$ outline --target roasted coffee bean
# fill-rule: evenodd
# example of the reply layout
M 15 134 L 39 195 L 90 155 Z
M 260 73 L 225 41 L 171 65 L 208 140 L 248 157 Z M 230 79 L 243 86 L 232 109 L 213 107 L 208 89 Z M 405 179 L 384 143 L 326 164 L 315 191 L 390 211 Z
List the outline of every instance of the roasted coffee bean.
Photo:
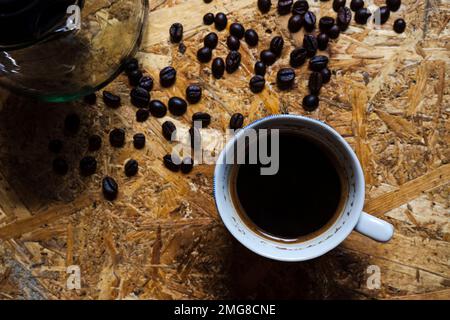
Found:
M 48 148 L 50 152 L 55 153 L 60 153 L 63 147 L 63 143 L 62 141 L 58 139 L 54 139 L 49 142 Z
M 259 75 L 254 75 L 250 80 L 250 90 L 254 93 L 259 93 L 263 91 L 265 86 L 265 80 L 263 76 Z
M 211 25 L 215 22 L 214 21 L 215 18 L 213 13 L 208 13 L 204 15 L 203 19 L 203 23 L 206 25 Z
M 277 84 L 280 90 L 286 90 L 290 89 L 293 85 L 295 80 L 295 73 L 294 69 L 290 68 L 283 68 L 278 71 L 277 76 Z
M 215 58 L 212 63 L 212 71 L 213 75 L 216 79 L 220 79 L 223 77 L 225 70 L 225 63 L 223 59 L 221 58 Z
M 295 15 L 299 15 L 303 16 L 309 9 L 309 5 L 307 1 L 305 0 L 298 0 L 293 4 L 292 13 Z
M 324 33 L 320 33 L 317 37 L 318 49 L 323 51 L 327 49 L 329 41 L 329 37 L 328 35 Z
M 159 100 L 151 100 L 149 106 L 149 110 L 152 116 L 157 117 L 155 118 L 160 118 L 164 117 L 167 113 L 167 108 L 165 104 Z
M 88 142 L 88 150 L 92 152 L 94 151 L 98 151 L 101 148 L 102 144 L 102 138 L 98 135 L 93 135 L 89 137 Z
M 162 127 L 162 131 L 163 135 L 166 140 L 171 141 L 175 140 L 176 134 L 177 129 L 174 123 L 170 121 L 167 121 L 163 123 Z
M 107 106 L 114 109 L 120 107 L 121 103 L 121 99 L 120 96 L 114 94 L 108 91 L 103 91 L 103 100 L 106 106 Z
M 386 4 L 390 11 L 394 12 L 398 11 L 401 5 L 401 0 L 386 0 Z
M 316 17 L 314 13 L 310 11 L 308 11 L 304 16 L 303 25 L 306 31 L 309 32 L 313 31 L 315 29 L 316 21 Z
M 198 113 L 194 113 L 192 117 L 192 121 L 195 123 L 196 122 L 201 122 L 203 128 L 204 128 L 208 127 L 211 122 L 211 117 L 208 113 L 202 112 L 196 112 Z
M 140 83 L 139 82 L 143 76 L 143 74 L 141 70 L 133 70 L 135 71 L 131 71 L 128 75 L 129 82 L 131 86 L 136 86 Z
M 106 199 L 110 201 L 116 200 L 118 196 L 119 188 L 117 183 L 112 177 L 106 176 L 102 181 L 102 191 L 105 198 Z
M 333 39 L 337 39 L 339 37 L 341 29 L 340 31 L 340 28 L 336 25 L 334 25 L 329 29 L 327 35 L 328 33 L 329 38 Z
M 319 28 L 321 32 L 326 33 L 328 32 L 335 23 L 335 19 L 331 17 L 327 16 L 323 16 L 325 17 L 320 18 L 319 23 Z
M 385 24 L 388 20 L 390 16 L 390 11 L 388 7 L 387 6 L 383 6 L 379 8 L 374 12 L 374 22 L 377 24 Z
M 187 103 L 184 99 L 177 97 L 171 97 L 168 102 L 168 106 L 170 113 L 176 116 L 181 116 L 185 114 L 187 110 Z
M 137 161 L 133 159 L 131 159 L 127 161 L 124 167 L 125 175 L 128 177 L 132 177 L 136 175 L 138 173 L 139 169 L 139 165 Z
M 341 31 L 343 31 L 347 30 L 351 22 L 352 17 L 352 13 L 349 7 L 341 7 L 338 11 L 337 16 L 337 20 L 336 22 L 339 27 Z
M 268 50 L 262 50 L 260 54 L 260 60 L 266 64 L 267 66 L 271 66 L 272 65 L 276 62 L 277 58 L 277 56 L 272 51 Z
M 320 72 L 320 71 L 328 66 L 329 59 L 325 56 L 319 55 L 311 58 L 309 64 L 309 68 L 313 71 Z
M 230 74 L 235 72 L 239 68 L 241 61 L 241 54 L 237 51 L 232 51 L 227 55 L 226 60 L 226 72 Z
M 139 87 L 140 87 L 148 91 L 148 92 L 152 90 L 154 85 L 154 81 L 152 77 L 148 76 L 145 76 L 141 78 L 139 82 Z
M 254 71 L 256 75 L 265 76 L 266 72 L 266 66 L 263 62 L 259 61 L 255 62 Z
M 191 145 L 191 149 L 192 149 L 195 151 L 201 150 L 201 134 L 199 128 L 195 127 L 191 127 L 189 131 L 190 141 Z
M 317 40 L 315 36 L 311 34 L 308 34 L 304 36 L 303 43 L 303 47 L 306 49 L 308 58 L 309 57 L 313 57 L 316 53 L 318 48 L 318 44 Z
M 350 5 L 351 10 L 355 12 L 364 7 L 364 0 L 351 0 Z
M 183 37 L 183 25 L 179 23 L 175 23 L 171 25 L 169 33 L 170 33 L 170 38 L 172 43 L 180 43 Z
M 323 81 L 322 76 L 320 72 L 312 72 L 309 79 L 308 86 L 309 89 L 311 94 L 318 95 L 323 84 Z
M 293 50 L 290 55 L 290 65 L 295 68 L 302 66 L 305 62 L 308 54 L 306 49 L 302 47 L 301 47 Z
M 244 120 L 244 116 L 240 113 L 236 113 L 232 115 L 230 119 L 229 128 L 233 130 L 237 130 L 243 127 Z
M 87 95 L 84 97 L 84 102 L 88 104 L 92 105 L 96 104 L 97 98 L 96 94 L 94 93 Z
M 224 13 L 220 12 L 221 13 L 217 13 L 215 17 L 215 26 L 218 31 L 220 31 L 224 30 L 227 26 L 228 21 L 227 17 Z
M 359 24 L 366 24 L 367 22 L 367 21 L 372 14 L 367 8 L 362 8 L 355 12 L 355 22 Z
M 150 115 L 150 113 L 148 109 L 141 108 L 136 111 L 136 121 L 139 122 L 143 122 L 147 121 Z
M 68 172 L 69 168 L 67 163 L 63 158 L 59 158 L 59 157 L 54 159 L 52 164 L 53 170 L 56 174 L 61 175 L 66 175 Z
M 290 13 L 293 5 L 293 0 L 278 0 L 278 7 L 277 5 L 278 13 L 281 15 L 286 15 Z
M 271 0 L 258 0 L 258 6 L 259 10 L 263 13 L 266 13 L 270 11 L 272 3 Z
M 181 165 L 181 172 L 185 174 L 186 174 L 190 173 L 193 169 L 193 167 L 194 163 L 192 158 L 190 157 L 185 157 L 182 162 Z
M 393 28 L 396 33 L 403 33 L 405 31 L 406 27 L 406 23 L 404 19 L 398 18 L 400 19 L 395 20 Z
M 196 85 L 189 85 L 186 89 L 186 100 L 191 104 L 195 104 L 199 102 L 201 100 L 202 96 L 202 89 L 200 86 Z
M 64 130 L 66 134 L 72 135 L 76 134 L 79 130 L 80 126 L 80 119 L 78 115 L 74 113 L 73 114 L 69 114 L 65 119 L 64 124 Z
M 284 45 L 284 41 L 282 37 L 280 36 L 276 36 L 271 40 L 270 47 L 270 51 L 274 53 L 277 57 L 281 56 Z
M 231 50 L 238 51 L 240 47 L 240 42 L 238 38 L 232 35 L 231 35 L 227 37 L 227 47 Z
M 186 47 L 183 42 L 181 42 L 178 47 L 179 52 L 182 54 L 183 54 L 185 53 L 187 48 Z
M 86 177 L 92 175 L 96 172 L 97 168 L 97 162 L 95 158 L 91 156 L 87 156 L 80 160 L 79 169 L 80 169 L 80 173 L 81 175 Z
M 316 110 L 319 105 L 319 100 L 318 96 L 314 95 L 308 95 L 304 97 L 303 102 L 303 107 L 305 110 L 310 112 Z
M 197 52 L 197 57 L 200 62 L 205 63 L 211 61 L 212 57 L 212 53 L 211 49 L 207 47 L 202 47 L 204 48 L 200 48 Z
M 139 63 L 137 59 L 135 58 L 128 58 L 130 59 L 126 59 L 123 63 L 123 68 L 125 71 L 127 75 L 133 71 L 138 70 L 139 68 Z
M 333 10 L 336 12 L 338 12 L 340 8 L 344 7 L 346 4 L 346 0 L 334 0 L 333 3 Z
M 322 75 L 322 80 L 324 85 L 325 84 L 329 82 L 331 78 L 331 71 L 327 68 L 325 68 L 320 71 Z
M 161 86 L 167 88 L 172 86 L 176 81 L 177 72 L 176 71 L 173 67 L 167 66 L 169 67 L 166 67 L 160 71 L 160 82 Z
M 124 146 L 125 142 L 125 131 L 122 129 L 120 129 L 116 128 L 111 131 L 109 135 L 109 139 L 111 146 L 112 146 L 116 148 L 120 148 Z
M 149 92 L 145 89 L 140 87 L 135 87 L 137 88 L 132 89 L 131 94 L 130 92 L 131 103 L 135 106 L 139 108 L 147 108 L 150 101 L 150 96 Z
M 146 139 L 145 135 L 141 133 L 138 133 L 133 136 L 133 144 L 135 148 L 139 150 L 144 148 L 146 143 Z
M 303 16 L 297 14 L 291 16 L 288 22 L 288 28 L 291 33 L 294 33 L 299 32 L 303 24 Z
M 171 171 L 176 172 L 180 171 L 181 161 L 178 156 L 170 154 L 166 154 L 168 155 L 164 156 L 163 160 L 165 167 Z
M 242 24 L 238 23 L 232 23 L 230 26 L 230 34 L 239 39 L 241 39 L 243 38 L 245 33 L 245 29 Z
M 217 47 L 218 41 L 218 37 L 216 33 L 212 32 L 206 35 L 204 39 L 204 46 L 210 48 L 210 49 L 214 49 Z
M 252 29 L 248 29 L 247 31 L 246 29 L 245 35 L 244 35 L 246 43 L 251 47 L 257 46 L 257 45 L 259 41 L 259 37 L 256 31 Z

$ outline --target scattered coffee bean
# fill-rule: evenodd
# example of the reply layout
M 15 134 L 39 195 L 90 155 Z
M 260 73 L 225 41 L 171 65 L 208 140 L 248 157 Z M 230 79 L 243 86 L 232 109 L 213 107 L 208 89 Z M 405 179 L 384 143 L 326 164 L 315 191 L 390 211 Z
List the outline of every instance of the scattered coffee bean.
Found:
M 232 51 L 227 55 L 226 60 L 226 72 L 230 74 L 235 72 L 239 68 L 241 61 L 241 54 L 237 51 Z
M 146 139 L 145 135 L 141 133 L 138 133 L 133 136 L 133 144 L 136 149 L 140 150 L 144 148 L 146 143 Z
M 215 58 L 212 63 L 212 71 L 213 75 L 216 79 L 220 79 L 223 77 L 225 70 L 225 63 L 223 59 L 221 58 Z
M 185 174 L 186 174 L 190 173 L 193 169 L 193 159 L 190 157 L 185 157 L 182 162 L 181 165 L 181 172 Z
M 344 7 L 346 4 L 346 0 L 334 0 L 333 3 L 333 10 L 336 12 L 338 12 L 340 8 Z
M 305 0 L 297 0 L 293 5 L 292 11 L 293 15 L 299 15 L 303 16 L 309 9 L 309 5 L 307 1 Z
M 401 0 L 386 0 L 386 4 L 390 11 L 394 12 L 398 11 L 401 5 Z
M 320 71 L 322 75 L 322 79 L 323 83 L 324 84 L 328 83 L 331 79 L 331 70 L 330 72 L 329 68 L 325 68 Z
M 265 76 L 266 72 L 266 66 L 263 62 L 259 61 L 255 62 L 254 71 L 256 75 Z
M 215 26 L 218 31 L 220 31 L 224 30 L 227 26 L 228 21 L 227 17 L 224 13 L 220 12 L 221 13 L 217 13 L 215 17 Z
M 400 19 L 395 20 L 394 25 L 394 31 L 397 33 L 403 33 L 405 31 L 406 27 L 406 23 L 404 19 L 398 18 Z
M 280 90 L 286 90 L 290 89 L 293 85 L 295 80 L 295 73 L 294 69 L 290 68 L 283 68 L 278 71 L 277 76 L 277 84 Z
M 111 131 L 109 135 L 109 139 L 111 146 L 112 146 L 116 148 L 120 148 L 124 146 L 125 142 L 125 131 L 122 129 L 120 129 L 116 128 Z
M 172 86 L 176 81 L 176 77 L 177 73 L 175 69 L 173 67 L 169 66 L 164 68 L 160 71 L 160 83 L 162 87 L 167 88 Z
M 140 108 L 136 111 L 136 121 L 139 122 L 143 122 L 147 121 L 150 115 L 150 113 L 148 109 Z
M 271 0 L 258 0 L 258 6 L 259 10 L 263 13 L 266 13 L 270 11 L 272 3 Z
M 260 60 L 264 62 L 267 66 L 271 66 L 272 65 L 276 62 L 277 58 L 277 56 L 272 51 L 268 50 L 262 50 L 260 54 Z
M 317 40 L 315 36 L 311 34 L 308 34 L 304 36 L 303 45 L 307 52 L 307 56 L 309 57 L 313 57 L 316 53 L 318 48 L 318 44 Z
M 95 158 L 91 156 L 87 156 L 80 160 L 80 162 L 79 167 L 81 175 L 86 177 L 92 175 L 96 172 L 97 168 L 97 162 Z
M 127 75 L 131 73 L 131 72 L 139 69 L 139 63 L 137 59 L 135 58 L 130 58 L 124 61 L 126 62 L 123 63 L 123 67 Z
M 152 77 L 148 76 L 145 76 L 141 78 L 139 82 L 139 87 L 140 87 L 148 91 L 150 91 L 152 90 L 154 85 L 154 81 Z
M 211 25 L 215 22 L 214 21 L 215 18 L 213 13 L 208 13 L 204 15 L 203 19 L 203 23 L 206 25 Z
M 230 26 L 230 34 L 239 39 L 241 39 L 243 38 L 245 33 L 245 29 L 242 24 L 238 23 L 232 23 Z
M 177 97 L 173 97 L 169 99 L 168 104 L 169 111 L 174 115 L 177 116 L 181 116 L 185 114 L 187 110 L 187 103 L 184 99 Z
M 310 11 L 306 12 L 308 13 L 305 13 L 303 21 L 303 25 L 306 31 L 309 32 L 313 31 L 315 29 L 316 21 L 316 17 L 314 13 Z
M 91 135 L 88 140 L 88 149 L 90 152 L 99 151 L 102 145 L 102 138 L 98 135 Z
M 293 50 L 290 55 L 290 64 L 293 68 L 297 68 L 303 65 L 307 59 L 308 53 L 306 49 L 302 47 L 301 47 Z
M 120 96 L 114 94 L 108 91 L 103 91 L 103 100 L 106 106 L 107 106 L 114 109 L 120 107 L 121 103 L 121 99 Z
M 366 24 L 367 22 L 367 21 L 372 14 L 367 8 L 362 8 L 355 12 L 355 22 L 358 24 Z
M 59 175 L 66 175 L 69 169 L 67 162 L 62 158 L 55 158 L 53 161 L 52 165 L 53 169 L 54 172 Z
M 147 108 L 150 101 L 150 96 L 149 92 L 145 89 L 140 87 L 135 87 L 137 88 L 132 89 L 131 94 L 130 92 L 131 103 L 135 106 L 139 108 Z
M 319 72 L 320 71 L 328 66 L 329 59 L 325 56 L 319 55 L 311 58 L 309 64 L 309 68 L 313 71 Z
M 48 148 L 50 152 L 55 153 L 60 153 L 63 147 L 63 143 L 62 141 L 58 139 L 54 139 L 49 142 Z
M 105 198 L 106 199 L 110 201 L 114 201 L 117 197 L 118 196 L 119 188 L 117 182 L 111 177 L 106 176 L 102 181 L 102 191 Z
M 198 103 L 201 99 L 202 95 L 202 89 L 200 86 L 196 85 L 189 85 L 186 89 L 186 99 L 190 104 L 194 104 Z
M 74 113 L 73 114 L 69 114 L 65 119 L 64 126 L 64 130 L 66 134 L 72 135 L 76 134 L 79 130 L 80 126 L 80 119 L 78 115 Z
M 355 12 L 364 7 L 364 0 L 351 0 L 350 5 L 351 10 Z
M 250 88 L 253 93 L 259 93 L 263 91 L 265 86 L 265 80 L 263 76 L 259 75 L 256 75 L 252 77 L 250 81 Z
M 318 49 L 323 51 L 327 49 L 329 41 L 329 37 L 328 35 L 324 33 L 320 33 L 317 37 Z
M 232 35 L 231 35 L 227 37 L 227 47 L 231 50 L 238 51 L 240 47 L 240 42 L 238 38 Z
M 329 38 L 333 39 L 337 39 L 339 37 L 341 29 L 340 31 L 340 29 L 337 25 L 333 25 L 328 31 L 328 34 Z
M 232 115 L 230 119 L 229 128 L 233 130 L 237 130 L 243 127 L 244 120 L 244 116 L 240 113 L 236 113 Z
M 335 19 L 331 17 L 327 16 L 323 16 L 325 17 L 320 18 L 319 23 L 319 28 L 321 32 L 326 33 L 328 32 L 335 23 Z
M 286 15 L 290 13 L 293 5 L 293 0 L 278 0 L 278 7 L 277 5 L 278 13 L 281 15 Z
M 88 104 L 92 105 L 96 104 L 97 98 L 96 94 L 95 93 L 91 93 L 91 94 L 85 96 L 84 98 L 84 102 Z
M 205 128 L 209 126 L 211 122 L 211 117 L 208 113 L 202 112 L 198 112 L 193 114 L 192 119 L 193 122 L 201 122 L 203 128 Z
M 350 9 L 350 8 L 344 6 L 339 9 L 337 15 L 337 20 L 336 22 L 339 27 L 341 31 L 343 31 L 347 30 L 351 22 L 352 17 L 352 13 Z
M 251 47 L 257 46 L 257 45 L 259 41 L 259 37 L 256 31 L 252 29 L 248 29 L 247 31 L 246 29 L 245 35 L 244 35 L 246 43 Z
M 150 100 L 149 110 L 152 116 L 156 117 L 157 118 L 163 118 L 167 113 L 167 108 L 165 104 L 159 100 L 152 100 L 151 102 Z
M 187 48 L 186 47 L 182 41 L 179 45 L 178 49 L 181 54 L 184 54 L 185 53 Z
M 288 28 L 291 33 L 295 33 L 299 31 L 302 27 L 303 23 L 303 16 L 296 14 L 291 16 L 288 22 Z
M 318 95 L 323 84 L 323 81 L 322 76 L 320 72 L 312 72 L 309 79 L 308 86 L 309 89 L 311 94 Z
M 374 20 L 376 24 L 385 24 L 388 20 L 390 16 L 390 11 L 388 7 L 387 6 L 383 6 L 379 8 L 374 12 Z
M 204 39 L 204 46 L 210 48 L 210 49 L 214 49 L 217 47 L 218 43 L 218 37 L 216 33 L 212 32 L 206 35 Z
M 174 141 L 177 129 L 174 123 L 170 121 L 167 121 L 163 123 L 162 128 L 162 132 L 165 139 L 169 141 Z
M 124 168 L 125 174 L 128 177 L 132 177 L 136 175 L 138 173 L 139 169 L 139 165 L 137 161 L 133 159 L 131 159 L 127 161 Z
M 277 57 L 281 56 L 284 45 L 284 41 L 282 37 L 280 36 L 276 36 L 271 40 L 270 47 L 270 51 L 274 53 Z
M 319 100 L 318 96 L 312 95 L 308 95 L 304 97 L 303 102 L 303 107 L 305 110 L 310 112 L 316 110 L 319 105 Z
M 138 85 L 140 81 L 143 76 L 143 75 L 142 71 L 138 70 L 132 70 L 128 75 L 129 82 L 131 86 L 136 86 Z
M 169 33 L 170 33 L 170 38 L 172 43 L 180 43 L 183 37 L 183 25 L 179 23 L 175 23 L 171 25 Z
M 181 161 L 178 156 L 167 154 L 168 155 L 164 156 L 163 161 L 166 168 L 173 172 L 177 172 L 180 170 L 181 162 Z
M 203 63 L 207 63 L 207 62 L 211 61 L 212 57 L 212 53 L 211 49 L 207 47 L 202 47 L 204 48 L 199 49 L 197 53 L 197 57 L 199 61 Z

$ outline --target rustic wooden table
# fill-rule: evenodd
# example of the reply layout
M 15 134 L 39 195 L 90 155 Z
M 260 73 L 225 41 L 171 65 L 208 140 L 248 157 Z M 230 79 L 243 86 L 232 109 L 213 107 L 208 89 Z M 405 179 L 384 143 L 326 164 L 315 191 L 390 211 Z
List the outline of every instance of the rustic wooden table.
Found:
M 204 299 L 227 298 L 409 299 L 450 298 L 450 229 L 449 218 L 450 154 L 449 29 L 450 9 L 448 2 L 437 0 L 403 0 L 404 6 L 379 30 L 354 24 L 329 47 L 333 79 L 323 90 L 320 109 L 308 116 L 326 121 L 340 132 L 355 149 L 364 167 L 367 183 L 366 211 L 390 221 L 397 231 L 389 244 L 380 244 L 354 233 L 339 247 L 323 257 L 304 263 L 278 263 L 255 256 L 235 242 L 224 228 L 216 212 L 212 196 L 212 166 L 198 165 L 189 176 L 171 173 L 162 166 L 161 159 L 172 147 L 161 136 L 161 119 L 153 118 L 143 124 L 135 122 L 135 108 L 128 103 L 129 84 L 122 75 L 107 88 L 121 94 L 124 104 L 118 111 L 106 108 L 100 98 L 96 107 L 78 103 L 51 105 L 26 100 L 1 92 L 0 100 L 0 299 Z M 239 111 L 246 115 L 246 123 L 272 113 L 305 114 L 300 103 L 306 92 L 307 71 L 305 66 L 297 71 L 297 87 L 288 93 L 280 92 L 273 84 L 277 69 L 288 64 L 289 51 L 301 43 L 302 33 L 291 35 L 286 29 L 288 17 L 279 17 L 275 10 L 264 16 L 256 10 L 256 0 L 225 0 L 204 4 L 202 0 L 156 0 L 151 2 L 150 22 L 139 57 L 146 72 L 156 78 L 161 67 L 174 65 L 179 75 L 176 86 L 167 90 L 156 85 L 151 97 L 165 101 L 173 95 L 183 96 L 187 84 L 198 83 L 204 88 L 204 98 L 200 104 L 189 107 L 188 114 L 175 120 L 181 128 L 188 128 L 191 113 L 207 110 L 213 115 L 212 128 L 224 131 L 232 113 Z M 230 22 L 238 21 L 258 31 L 262 40 L 256 50 L 242 45 L 243 64 L 237 73 L 222 80 L 214 80 L 207 65 L 200 65 L 194 56 L 209 28 L 202 24 L 203 14 L 210 12 L 227 12 Z M 268 72 L 269 83 L 263 93 L 255 95 L 248 90 L 248 82 L 259 51 L 266 47 L 273 35 L 282 35 L 287 43 L 283 56 Z M 104 147 L 96 155 L 99 165 L 98 173 L 92 177 L 80 178 L 76 164 L 86 153 L 87 136 L 93 133 L 104 135 Z M 52 156 L 47 150 L 48 140 L 60 136 L 65 140 L 64 154 L 72 167 L 67 177 L 56 177 L 51 171 Z M 105 174 L 115 176 L 121 187 L 119 199 L 112 204 L 101 197 L 100 182 Z M 82 132 L 75 137 L 62 137 L 62 120 L 71 111 L 82 117 Z M 168 28 L 174 22 L 184 23 L 186 52 L 182 53 L 168 41 Z M 106 136 L 113 127 L 126 128 L 128 145 L 120 150 L 109 148 Z M 67 290 L 67 266 L 80 266 L 81 290 Z M 128 158 L 136 158 L 141 164 L 139 177 L 125 178 L 122 165 Z M 135 132 L 145 132 L 148 141 L 146 149 L 139 152 L 132 147 L 131 138 Z M 370 266 L 378 266 L 381 273 L 381 287 L 368 286 Z M 391 30 L 395 17 L 404 17 L 408 24 L 407 31 L 399 36 Z M 309 2 L 322 15 L 331 13 L 331 2 Z M 224 46 L 225 32 L 221 32 L 219 49 L 213 55 L 225 57 L 227 51 Z M 99 10 L 110 1 L 98 0 Z

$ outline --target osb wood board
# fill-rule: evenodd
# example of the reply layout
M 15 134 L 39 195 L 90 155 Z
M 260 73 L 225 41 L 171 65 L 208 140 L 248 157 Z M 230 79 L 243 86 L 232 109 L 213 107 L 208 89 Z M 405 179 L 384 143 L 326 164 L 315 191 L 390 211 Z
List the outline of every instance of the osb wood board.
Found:
M 403 0 L 404 6 L 379 30 L 353 24 L 328 50 L 334 75 L 322 91 L 320 108 L 307 116 L 323 120 L 337 129 L 355 149 L 363 165 L 367 182 L 366 210 L 392 223 L 397 231 L 389 244 L 379 244 L 355 233 L 339 247 L 321 258 L 303 263 L 279 263 L 258 257 L 234 242 L 218 218 L 212 196 L 213 166 L 197 166 L 189 176 L 171 173 L 162 166 L 161 157 L 172 149 L 161 135 L 161 121 L 153 118 L 143 124 L 135 123 L 135 109 L 128 101 L 129 85 L 122 75 L 107 88 L 122 95 L 123 105 L 119 110 L 106 109 L 100 98 L 96 107 L 77 103 L 58 105 L 43 104 L 11 96 L 4 92 L 0 93 L 0 299 L 166 299 L 265 298 L 450 299 L 450 261 L 449 188 L 450 184 L 449 69 L 450 8 L 448 2 Z M 205 89 L 202 103 L 190 107 L 186 115 L 176 120 L 180 127 L 187 128 L 194 112 L 207 110 L 213 117 L 212 128 L 224 132 L 231 114 L 238 111 L 246 115 L 246 123 L 273 113 L 305 114 L 299 103 L 306 93 L 307 67 L 298 69 L 295 90 L 281 93 L 274 84 L 277 69 L 287 65 L 290 50 L 301 43 L 302 33 L 291 35 L 286 28 L 288 17 L 279 17 L 274 10 L 263 17 L 256 9 L 255 0 L 227 0 L 204 4 L 202 0 L 151 1 L 150 23 L 139 56 L 147 72 L 156 78 L 160 69 L 167 65 L 176 66 L 179 75 L 176 86 L 164 91 L 157 84 L 151 96 L 164 101 L 174 95 L 183 96 L 187 84 L 198 83 Z M 194 56 L 209 28 L 201 24 L 203 13 L 220 11 L 227 12 L 230 22 L 239 21 L 258 31 L 262 41 L 256 50 L 242 44 L 243 64 L 237 73 L 222 80 L 213 80 L 208 66 L 199 64 Z M 268 72 L 265 92 L 254 96 L 248 89 L 248 81 L 259 52 L 278 34 L 282 34 L 287 43 L 283 56 Z M 104 146 L 96 156 L 99 163 L 98 173 L 91 178 L 80 178 L 76 164 L 86 153 L 87 138 L 92 132 L 104 135 Z M 51 171 L 52 156 L 47 150 L 48 139 L 61 137 L 65 142 L 64 153 L 73 168 L 65 178 L 56 177 Z M 113 204 L 102 199 L 99 181 L 107 174 L 116 177 L 121 187 L 120 198 Z M 75 137 L 63 137 L 62 121 L 69 112 L 76 112 L 82 117 L 82 131 Z M 184 23 L 186 54 L 168 42 L 168 28 L 174 22 Z M 128 143 L 124 149 L 116 150 L 108 147 L 107 134 L 114 127 L 126 128 Z M 68 265 L 80 265 L 82 290 L 69 291 L 66 286 Z M 369 265 L 378 265 L 381 271 L 381 288 L 372 290 L 366 286 Z M 141 164 L 138 178 L 124 178 L 123 163 L 133 157 Z M 130 137 L 137 132 L 145 132 L 148 141 L 145 151 L 133 150 Z M 407 31 L 399 36 L 392 31 L 393 20 L 401 15 L 408 23 Z M 322 9 L 322 15 L 329 14 L 331 2 L 310 2 L 314 10 Z M 225 32 L 220 32 L 220 46 L 213 55 L 225 57 L 227 51 L 224 46 Z

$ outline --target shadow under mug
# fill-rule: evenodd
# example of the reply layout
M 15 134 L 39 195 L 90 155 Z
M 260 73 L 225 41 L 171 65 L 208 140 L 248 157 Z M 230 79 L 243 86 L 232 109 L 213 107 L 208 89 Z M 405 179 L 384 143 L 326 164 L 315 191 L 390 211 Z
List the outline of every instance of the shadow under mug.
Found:
M 294 115 L 276 115 L 261 119 L 251 124 L 244 129 L 237 132 L 234 138 L 225 146 L 218 159 L 214 175 L 214 195 L 218 211 L 225 225 L 230 232 L 239 242 L 252 251 L 262 256 L 281 261 L 303 261 L 315 258 L 324 254 L 336 247 L 348 237 L 353 229 L 377 241 L 386 242 L 392 238 L 394 230 L 393 226 L 389 223 L 363 212 L 365 193 L 365 183 L 363 171 L 356 155 L 350 146 L 334 129 L 322 122 L 306 117 Z M 262 236 L 247 226 L 240 216 L 234 203 L 230 186 L 232 174 L 237 164 L 227 163 L 226 159 L 234 157 L 234 150 L 236 143 L 241 143 L 246 136 L 246 131 L 251 129 L 255 130 L 264 129 L 271 129 L 288 130 L 320 142 L 330 152 L 334 155 L 343 171 L 347 187 L 348 193 L 346 202 L 334 223 L 318 235 L 303 242 L 292 243 L 275 241 Z

